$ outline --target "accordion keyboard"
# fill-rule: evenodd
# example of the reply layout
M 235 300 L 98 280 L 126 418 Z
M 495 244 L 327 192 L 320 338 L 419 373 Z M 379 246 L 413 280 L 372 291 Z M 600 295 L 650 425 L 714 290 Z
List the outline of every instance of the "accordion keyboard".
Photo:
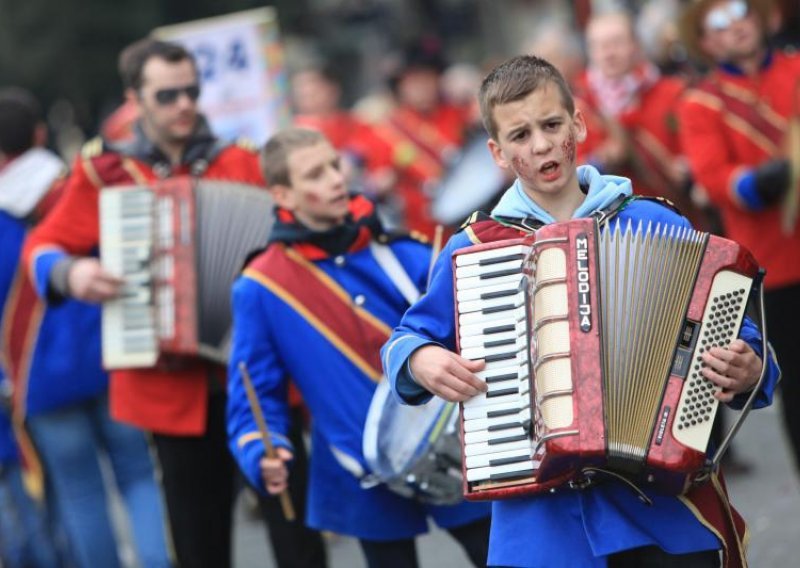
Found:
M 532 473 L 535 464 L 531 456 L 529 354 L 526 309 L 526 288 L 523 284 L 522 264 L 530 247 L 520 244 L 456 255 L 455 275 L 460 355 L 471 360 L 485 360 L 486 367 L 476 374 L 488 384 L 488 391 L 463 403 L 464 450 L 467 482 L 500 480 Z
M 153 195 L 151 191 L 133 189 L 119 192 L 100 192 L 100 214 L 105 221 L 101 224 L 101 262 L 106 270 L 123 278 L 125 283 L 121 297 L 106 303 L 103 308 L 102 339 L 104 346 L 104 364 L 110 367 L 108 359 L 113 359 L 115 367 L 144 366 L 155 364 L 158 356 L 150 271 L 149 267 L 153 230 Z

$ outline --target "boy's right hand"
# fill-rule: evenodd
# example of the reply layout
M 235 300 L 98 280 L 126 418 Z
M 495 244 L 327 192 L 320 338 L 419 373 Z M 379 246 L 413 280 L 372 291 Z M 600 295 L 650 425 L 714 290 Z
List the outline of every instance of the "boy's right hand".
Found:
M 485 368 L 485 361 L 471 361 L 436 345 L 426 345 L 416 350 L 410 357 L 410 369 L 416 382 L 430 392 L 450 402 L 461 402 L 486 391 L 488 387 L 485 382 L 473 374 Z
M 276 495 L 288 488 L 288 469 L 285 463 L 293 459 L 293 455 L 288 449 L 281 447 L 277 447 L 276 452 L 277 458 L 272 458 L 262 457 L 259 463 L 262 478 L 265 487 L 269 494 Z

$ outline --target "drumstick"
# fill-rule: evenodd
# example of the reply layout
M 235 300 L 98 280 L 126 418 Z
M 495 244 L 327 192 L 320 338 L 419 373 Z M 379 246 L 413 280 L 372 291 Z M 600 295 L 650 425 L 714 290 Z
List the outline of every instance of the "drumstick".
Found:
M 437 224 L 435 228 L 434 238 L 432 244 L 431 256 L 426 287 L 430 286 L 430 281 L 434 265 L 442 247 L 443 231 L 443 224 Z
M 264 444 L 267 458 L 272 459 L 278 459 L 273 445 L 272 444 L 270 435 L 248 371 L 244 361 L 240 361 L 239 366 L 249 403 Z M 292 502 L 289 494 L 288 489 L 284 489 L 279 495 L 280 502 L 283 513 L 287 521 L 295 521 L 296 517 Z

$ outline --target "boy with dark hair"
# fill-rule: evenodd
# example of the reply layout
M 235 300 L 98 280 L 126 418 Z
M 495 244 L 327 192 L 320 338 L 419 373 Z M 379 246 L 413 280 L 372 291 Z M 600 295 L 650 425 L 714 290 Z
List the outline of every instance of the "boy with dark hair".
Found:
M 579 110 L 574 112 L 570 93 L 557 70 L 547 62 L 534 56 L 520 56 L 501 64 L 484 79 L 479 96 L 485 124 L 491 136 L 488 146 L 497 164 L 518 177 L 489 216 L 478 215 L 449 241 L 436 263 L 428 293 L 410 308 L 382 351 L 383 364 L 396 393 L 407 403 L 420 404 L 435 394 L 451 401 L 463 401 L 486 390 L 486 384 L 474 374 L 484 367 L 483 361 L 471 361 L 454 354 L 455 340 L 452 252 L 473 244 L 520 237 L 545 224 L 587 217 L 616 209 L 608 230 L 618 223 L 649 222 L 688 228 L 688 222 L 670 208 L 651 200 L 626 200 L 633 193 L 629 179 L 601 175 L 591 166 L 576 167 L 576 146 L 586 138 L 586 126 Z M 743 555 L 739 536 L 713 532 L 688 499 L 647 492 L 654 505 L 646 507 L 629 488 L 614 480 L 581 490 L 564 489 L 535 496 L 494 502 L 489 564 L 505 566 L 718 566 L 718 549 L 726 547 L 726 562 Z M 716 398 L 729 403 L 735 395 L 751 390 L 760 375 L 759 332 L 747 319 L 740 335 L 727 349 L 713 348 L 704 355 L 706 377 L 722 388 Z M 696 489 L 715 505 L 714 511 L 728 511 L 727 498 L 714 492 L 718 484 L 707 483 Z M 778 374 L 776 365 L 770 360 L 770 372 L 755 405 L 768 405 Z M 628 204 L 617 209 L 622 199 Z
M 371 202 L 362 197 L 349 197 L 338 155 L 326 138 L 316 131 L 293 128 L 278 133 L 266 143 L 262 156 L 263 171 L 278 208 L 269 246 L 250 262 L 233 287 L 234 330 L 229 370 L 228 436 L 231 450 L 250 483 L 262 493 L 277 494 L 286 488 L 287 466 L 293 451 L 286 437 L 288 427 L 287 384 L 290 377 L 301 392 L 313 418 L 307 522 L 310 527 L 358 537 L 370 568 L 417 567 L 414 537 L 426 531 L 426 516 L 431 516 L 460 542 L 475 566 L 485 565 L 488 525 L 486 505 L 465 504 L 449 507 L 424 506 L 389 491 L 383 484 L 365 489 L 361 483 L 370 472 L 361 447 L 366 418 L 376 384 L 381 378 L 379 350 L 409 304 L 409 295 L 415 296 L 425 287 L 431 248 L 406 236 L 391 236 L 383 230 Z M 277 451 L 277 458 L 266 458 L 239 370 L 242 362 L 249 370 Z

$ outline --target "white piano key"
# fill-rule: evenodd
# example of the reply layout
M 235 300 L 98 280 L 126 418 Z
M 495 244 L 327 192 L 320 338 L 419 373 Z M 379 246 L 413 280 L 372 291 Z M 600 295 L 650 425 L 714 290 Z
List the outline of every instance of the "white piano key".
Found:
M 461 356 L 470 360 L 484 359 L 493 355 L 506 354 L 514 354 L 523 349 L 527 349 L 528 345 L 527 338 L 523 337 L 519 337 L 512 340 L 508 340 L 498 345 L 490 346 L 479 346 L 461 349 Z
M 495 417 L 491 418 L 485 417 L 464 421 L 464 432 L 473 432 L 483 430 L 489 430 L 491 426 L 495 431 L 500 427 L 506 426 L 510 427 L 517 427 L 522 425 L 523 421 L 530 418 L 530 411 L 521 410 L 512 415 Z
M 481 299 L 458 303 L 457 310 L 458 314 L 464 314 L 474 312 L 482 312 L 486 310 L 491 310 L 495 311 L 505 306 L 512 308 L 518 307 L 525 302 L 525 295 L 520 292 L 516 294 L 502 297 L 483 300 Z
M 488 265 L 470 265 L 457 267 L 455 275 L 456 279 L 460 279 L 472 277 L 480 277 L 486 279 L 491 279 L 490 275 L 502 272 L 511 271 L 521 272 L 522 264 L 522 259 L 515 260 Z
M 513 394 L 502 396 L 487 397 L 487 393 L 482 393 L 467 400 L 462 403 L 465 409 L 485 407 L 508 402 L 515 404 L 518 408 L 521 402 L 519 394 Z
M 499 466 L 467 469 L 466 473 L 467 481 L 470 482 L 493 480 L 507 479 L 519 476 L 532 475 L 535 470 L 535 463 L 533 459 Z
M 521 319 L 516 312 L 501 319 L 488 322 L 480 322 L 464 325 L 459 325 L 459 338 L 461 339 L 478 335 L 485 335 L 489 340 L 497 333 L 503 333 L 514 330 L 519 334 L 527 333 L 527 325 L 524 320 L 524 314 Z
M 532 458 L 531 453 L 532 447 L 527 448 L 493 453 L 482 454 L 466 457 L 465 462 L 466 468 L 471 469 L 481 467 L 488 467 L 492 465 L 502 465 L 505 461 L 516 460 L 520 461 Z
M 519 283 L 511 282 L 505 282 L 495 285 L 489 285 L 484 287 L 459 290 L 456 295 L 456 298 L 459 303 L 462 302 L 477 300 L 488 295 L 499 294 L 503 293 L 514 292 L 519 289 Z
M 510 400 L 506 400 L 495 404 L 485 404 L 466 406 L 466 402 L 462 410 L 465 423 L 472 420 L 477 420 L 494 416 L 516 416 L 527 404 L 518 397 L 514 397 Z
M 471 253 L 465 253 L 456 255 L 455 260 L 456 266 L 464 266 L 472 264 L 476 264 L 487 261 L 512 255 L 527 255 L 530 250 L 530 246 L 520 245 L 514 245 L 506 247 L 499 247 Z
M 485 442 L 496 444 L 517 441 L 516 439 L 528 439 L 528 432 L 520 425 L 513 428 L 505 429 L 496 431 L 486 430 L 481 430 L 469 432 L 464 434 L 464 444 L 473 444 Z
M 516 363 L 512 365 L 505 365 L 499 368 L 495 366 L 489 369 L 482 370 L 475 373 L 477 377 L 487 382 L 494 382 L 498 380 L 506 380 L 510 379 L 512 375 L 516 378 L 522 380 L 528 378 L 528 365 L 520 365 Z
M 483 279 L 478 276 L 462 278 L 456 279 L 456 290 L 479 289 L 485 287 L 489 287 L 504 284 L 512 283 L 517 286 L 522 279 L 521 270 L 512 274 Z
M 499 444 L 490 444 L 487 442 L 481 442 L 470 444 L 464 444 L 464 456 L 471 456 L 489 454 L 524 449 L 531 450 L 532 445 L 531 438 Z
M 459 338 L 460 349 L 462 349 L 488 345 L 486 344 L 500 341 L 514 341 L 519 337 L 519 333 L 515 330 L 490 335 L 492 336 L 476 335 Z
M 513 309 L 500 312 L 487 313 L 475 312 L 459 315 L 459 326 L 463 326 L 480 323 L 495 322 L 507 319 L 511 317 L 515 318 L 515 323 L 525 318 L 525 306 L 520 306 Z

